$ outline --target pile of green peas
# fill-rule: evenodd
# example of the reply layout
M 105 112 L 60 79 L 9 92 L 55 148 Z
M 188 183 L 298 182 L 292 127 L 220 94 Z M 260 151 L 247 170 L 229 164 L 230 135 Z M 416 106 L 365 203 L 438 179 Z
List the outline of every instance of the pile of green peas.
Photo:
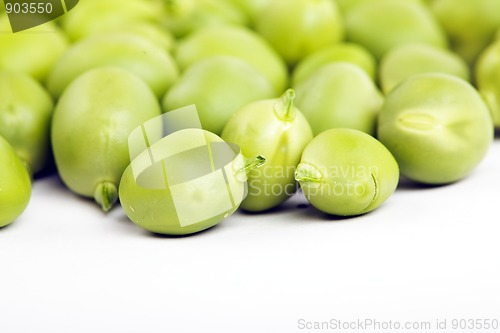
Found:
M 30 199 L 32 182 L 55 161 L 58 174 L 69 190 L 83 197 L 92 198 L 107 212 L 119 201 L 131 221 L 151 232 L 175 235 L 192 234 L 212 227 L 239 209 L 255 213 L 271 211 L 300 190 L 313 207 L 329 215 L 357 216 L 377 209 L 396 191 L 401 174 L 415 182 L 442 186 L 466 178 L 484 157 L 500 124 L 500 0 L 85 0 L 59 19 L 19 33 L 11 33 L 7 14 L 0 2 L 0 228 L 20 217 Z M 190 105 L 195 105 L 199 123 L 168 122 Z M 170 114 L 166 125 L 151 121 Z M 162 126 L 176 128 L 167 134 Z M 141 145 L 131 139 L 138 133 Z

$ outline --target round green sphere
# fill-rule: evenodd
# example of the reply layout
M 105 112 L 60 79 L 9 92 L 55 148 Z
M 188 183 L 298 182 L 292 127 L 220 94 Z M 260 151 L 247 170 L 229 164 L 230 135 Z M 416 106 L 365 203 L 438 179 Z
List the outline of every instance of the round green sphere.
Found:
M 304 195 L 313 206 L 322 211 L 329 214 L 343 216 L 352 216 L 367 213 L 379 207 L 396 189 L 399 179 L 399 169 L 395 159 L 386 147 L 372 136 L 357 130 L 340 128 L 327 130 L 316 136 L 305 148 L 295 174 L 295 178 L 299 182 Z
M 484 157 L 493 138 L 493 125 L 488 108 L 477 91 L 467 82 L 457 77 L 446 74 L 429 73 L 412 76 L 392 90 L 387 97 L 384 105 L 381 110 L 378 123 L 378 138 L 394 155 L 400 166 L 402 174 L 415 181 L 430 184 L 443 184 L 460 180 L 471 172 Z

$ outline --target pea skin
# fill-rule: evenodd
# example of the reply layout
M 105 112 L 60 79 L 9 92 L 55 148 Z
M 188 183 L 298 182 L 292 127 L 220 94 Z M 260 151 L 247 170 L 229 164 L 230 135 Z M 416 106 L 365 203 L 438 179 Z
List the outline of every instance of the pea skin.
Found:
M 299 183 L 307 199 L 314 207 L 328 214 L 343 216 L 352 216 L 367 213 L 379 207 L 396 189 L 399 179 L 399 169 L 395 159 L 386 147 L 372 136 L 357 130 L 340 128 L 325 131 L 316 136 L 305 148 L 295 174 L 295 178 Z

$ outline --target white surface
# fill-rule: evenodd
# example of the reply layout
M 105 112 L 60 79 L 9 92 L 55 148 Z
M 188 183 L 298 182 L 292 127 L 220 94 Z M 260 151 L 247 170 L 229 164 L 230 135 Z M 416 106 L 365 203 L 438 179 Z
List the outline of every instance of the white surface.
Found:
M 296 208 L 303 198 L 295 197 L 278 211 L 263 215 L 247 215 L 238 213 L 215 228 L 191 237 L 178 238 L 158 237 L 143 231 L 129 222 L 119 206 L 106 216 L 93 203 L 69 193 L 55 176 L 36 181 L 30 207 L 14 224 L 0 230 L 0 333 L 27 332 L 219 332 L 340 332 L 340 330 L 300 330 L 299 319 L 310 321 L 351 320 L 370 318 L 380 321 L 402 322 L 448 320 L 448 329 L 453 318 L 500 318 L 500 141 L 498 137 L 486 158 L 469 178 L 446 187 L 416 188 L 403 184 L 381 208 L 367 215 L 345 220 L 329 218 L 309 208 Z M 368 329 L 348 332 L 372 332 Z M 449 329 L 440 332 L 459 332 Z

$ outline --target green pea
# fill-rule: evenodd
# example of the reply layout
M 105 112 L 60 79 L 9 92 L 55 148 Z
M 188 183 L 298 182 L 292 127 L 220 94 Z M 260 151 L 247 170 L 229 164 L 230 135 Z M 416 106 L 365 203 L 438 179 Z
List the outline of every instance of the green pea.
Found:
M 222 137 L 225 141 L 235 143 L 241 148 L 243 155 L 248 156 L 263 155 L 266 159 L 266 165 L 261 168 L 252 170 L 248 176 L 248 194 L 241 206 L 246 211 L 263 211 L 274 207 L 282 203 L 296 192 L 296 183 L 294 179 L 295 168 L 299 162 L 302 151 L 309 141 L 313 138 L 312 131 L 306 119 L 293 104 L 295 94 L 292 90 L 288 90 L 278 99 L 270 99 L 253 102 L 239 109 L 228 121 L 222 133 Z
M 475 69 L 476 77 L 476 81 L 479 91 L 489 106 L 495 126 L 500 128 L 500 40 L 498 40 L 494 43 L 493 43 L 483 51 L 477 61 Z
M 416 74 L 433 72 L 444 73 L 454 75 L 467 81 L 470 81 L 469 69 L 467 63 L 459 56 L 447 50 L 438 48 L 424 44 L 413 44 L 409 43 L 395 48 L 388 52 L 382 59 L 379 70 L 380 82 L 385 95 L 399 83 L 411 76 Z
M 436 47 L 447 48 L 447 39 L 444 32 L 426 6 L 418 1 L 384 0 L 377 1 L 365 1 L 356 6 L 349 11 L 346 16 L 346 27 L 347 39 L 352 42 L 357 43 L 365 47 L 378 59 L 393 48 L 402 44 L 411 42 L 428 44 Z
M 396 161 L 387 148 L 373 137 L 360 131 L 349 129 L 331 129 L 316 136 L 305 148 L 296 171 L 295 177 L 309 202 L 315 207 L 325 213 L 342 216 L 350 216 L 363 214 L 378 208 L 396 189 L 399 179 L 399 169 Z
M 301 110 L 311 126 L 315 135 L 332 128 L 348 128 L 357 129 L 370 134 L 374 133 L 377 114 L 383 102 L 383 95 L 379 92 L 371 78 L 361 69 L 357 66 L 349 63 L 340 62 L 326 65 L 321 68 L 295 87 L 296 95 L 296 105 Z
M 176 60 L 182 70 L 201 60 L 211 56 L 222 55 L 233 56 L 246 61 L 260 71 L 273 85 L 277 95 L 286 89 L 288 79 L 287 68 L 284 62 L 262 37 L 248 29 L 241 27 L 228 27 L 222 26 L 203 29 L 194 33 L 179 43 L 176 53 Z
M 49 140 L 50 136 L 49 131 L 50 122 L 54 106 L 51 98 L 47 91 L 38 82 L 28 75 L 18 72 L 0 72 L 0 133 L 14 148 L 16 152 L 31 173 L 34 174 L 41 170 L 46 164 L 48 159 L 50 146 Z
M 434 0 L 429 4 L 432 12 L 446 32 L 450 40 L 451 49 L 462 57 L 470 64 L 474 64 L 478 55 L 490 42 L 496 30 L 500 25 L 500 1 L 494 0 Z
M 443 184 L 460 180 L 472 171 L 485 155 L 493 137 L 493 124 L 487 107 L 477 91 L 466 81 L 447 74 L 429 73 L 412 76 L 390 92 L 380 113 L 378 125 L 378 137 L 394 155 L 400 166 L 402 174 L 415 181 L 431 184 Z
M 77 9 L 70 11 L 61 18 L 61 25 L 66 33 L 73 41 L 77 41 L 92 36 L 115 30 L 120 27 L 126 30 L 129 25 L 133 25 L 142 22 L 160 22 L 165 12 L 163 9 L 161 1 L 151 0 L 86 0 L 84 1 L 79 1 Z
M 293 65 L 316 50 L 340 41 L 344 35 L 343 22 L 339 11 L 335 3 L 330 0 L 273 0 L 259 14 L 255 21 L 256 31 L 264 37 L 278 52 L 289 65 Z
M 172 57 L 165 51 L 143 38 L 131 35 L 119 33 L 113 33 L 100 36 L 90 37 L 72 46 L 56 64 L 50 74 L 47 84 L 49 90 L 55 97 L 59 97 L 64 90 L 76 77 L 90 69 L 105 66 L 116 66 L 127 70 L 143 79 L 158 97 L 162 96 L 167 90 L 178 78 L 178 69 Z
M 165 112 L 188 105 L 196 104 L 201 122 L 203 128 L 216 134 L 220 134 L 224 126 L 234 112 L 244 105 L 256 100 L 275 97 L 275 93 L 271 84 L 258 70 L 246 62 L 237 58 L 225 56 L 215 56 L 200 61 L 187 69 L 177 83 L 168 91 L 163 100 L 163 108 Z
M 130 162 L 127 143 L 129 133 L 137 126 L 161 113 L 157 99 L 147 85 L 140 79 L 127 71 L 113 67 L 101 67 L 87 72 L 73 81 L 64 92 L 57 104 L 53 117 L 51 135 L 54 154 L 57 168 L 63 181 L 70 190 L 83 196 L 94 197 L 105 211 L 109 210 L 117 199 L 117 185 L 124 170 Z
M 0 227 L 8 225 L 21 215 L 26 208 L 30 199 L 31 193 L 31 180 L 28 172 L 14 150 L 4 138 L 0 135 Z
M 26 73 L 41 81 L 45 80 L 50 70 L 62 55 L 68 49 L 68 42 L 66 37 L 60 29 L 52 22 L 48 22 L 40 26 L 16 33 L 12 33 L 8 18 L 6 14 L 0 14 L 0 70 L 16 71 Z
M 340 43 L 317 50 L 302 60 L 302 61 L 298 63 L 293 72 L 292 81 L 294 87 L 300 83 L 323 66 L 330 63 L 343 62 L 348 62 L 357 65 L 364 70 L 375 81 L 376 67 L 376 62 L 373 56 L 362 46 L 351 43 Z
M 137 225 L 151 232 L 172 235 L 183 235 L 198 232 L 216 225 L 236 211 L 245 193 L 245 163 L 242 155 L 231 151 L 229 156 L 216 156 L 221 144 L 228 147 L 221 138 L 210 132 L 199 129 L 191 128 L 175 132 L 151 144 L 148 149 L 138 155 L 126 169 L 120 181 L 119 194 L 121 204 L 128 217 Z M 153 163 L 150 156 L 163 156 Z
M 231 0 L 164 0 L 166 8 L 166 14 L 165 23 L 169 30 L 173 32 L 178 37 L 184 37 L 198 30 L 212 26 L 227 25 L 246 25 L 248 22 L 248 17 L 237 5 L 233 4 Z
M 250 25 L 252 25 L 260 14 L 273 0 L 232 0 L 232 2 L 239 6 L 240 9 L 245 13 L 249 20 Z
M 110 33 L 115 32 L 120 32 L 144 38 L 148 40 L 155 45 L 163 50 L 169 52 L 173 52 L 176 47 L 177 42 L 175 38 L 172 33 L 158 24 L 146 23 L 137 23 L 133 24 L 128 24 L 124 26 L 118 26 L 107 29 L 109 30 L 106 31 Z

